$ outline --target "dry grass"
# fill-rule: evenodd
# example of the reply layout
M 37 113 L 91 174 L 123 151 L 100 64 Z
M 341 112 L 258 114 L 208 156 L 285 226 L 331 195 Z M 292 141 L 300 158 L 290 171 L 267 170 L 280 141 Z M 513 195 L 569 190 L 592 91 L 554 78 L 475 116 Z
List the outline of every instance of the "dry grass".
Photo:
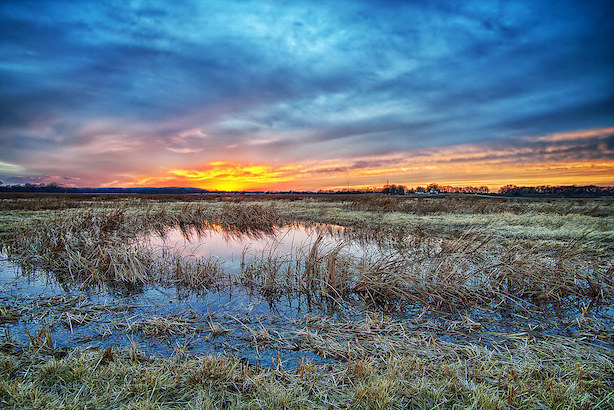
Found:
M 453 310 L 482 305 L 514 306 L 519 301 L 532 304 L 551 302 L 560 303 L 570 297 L 583 298 L 611 302 L 614 295 L 614 281 L 611 264 L 602 259 L 587 260 L 585 256 L 591 252 L 590 244 L 582 243 L 581 237 L 567 247 L 547 253 L 518 245 L 506 246 L 492 242 L 492 238 L 481 231 L 470 231 L 459 237 L 436 241 L 413 238 L 390 249 L 375 248 L 362 254 L 354 254 L 343 241 L 331 244 L 322 242 L 322 236 L 317 237 L 314 242 L 287 255 L 278 255 L 268 250 L 244 259 L 241 278 L 243 284 L 270 294 L 289 292 L 307 292 L 316 296 L 338 298 L 352 294 L 366 294 L 371 299 L 390 305 L 414 302 L 433 309 L 444 307 Z
M 614 408 L 613 331 L 591 312 L 600 305 L 611 306 L 614 294 L 613 264 L 614 211 L 611 199 L 578 200 L 453 197 L 395 198 L 368 195 L 341 197 L 293 197 L 289 200 L 258 197 L 156 198 L 152 197 L 76 198 L 3 198 L 0 207 L 0 246 L 13 261 L 51 271 L 62 281 L 89 286 L 137 286 L 154 283 L 170 284 L 206 291 L 212 286 L 242 287 L 270 296 L 302 294 L 318 303 L 358 301 L 376 311 L 401 312 L 410 307 L 418 312 L 412 323 L 372 313 L 351 322 L 335 322 L 329 317 L 305 316 L 290 331 L 240 324 L 254 348 L 300 349 L 334 360 L 329 366 L 305 361 L 290 369 L 281 358 L 270 368 L 249 365 L 232 355 L 189 357 L 183 349 L 173 358 L 146 358 L 136 350 L 72 350 L 66 355 L 55 348 L 48 326 L 42 325 L 29 335 L 30 347 L 14 346 L 6 336 L 0 355 L 0 401 L 4 407 L 79 408 L 135 407 L 362 408 Z M 143 236 L 177 227 L 188 237 L 213 229 L 258 236 L 292 223 L 303 224 L 327 223 L 346 226 L 345 234 L 332 241 L 323 233 L 310 243 L 281 255 L 274 246 L 259 253 L 246 248 L 240 274 L 231 277 L 216 258 L 187 259 L 173 252 L 161 254 L 142 246 Z M 155 316 L 115 325 L 148 337 L 169 339 L 199 333 L 215 336 L 231 331 L 229 324 L 181 317 Z M 52 321 L 71 327 L 97 321 L 103 310 L 86 306 L 82 299 L 39 300 L 62 308 L 39 318 L 35 310 L 13 305 L 0 305 L 0 323 L 11 324 L 33 315 L 41 325 Z M 550 309 L 568 310 L 569 330 L 546 329 L 529 318 L 545 317 Z M 488 318 L 512 316 L 522 322 L 514 332 L 487 331 L 478 310 Z M 350 244 L 356 240 L 380 244 L 357 253 Z M 433 319 L 445 313 L 452 315 L 446 322 Z
M 522 198 L 507 198 L 464 195 L 452 196 L 430 196 L 390 197 L 375 195 L 353 196 L 346 204 L 346 209 L 351 210 L 382 212 L 399 212 L 423 215 L 438 213 L 467 214 L 484 214 L 511 213 L 519 215 L 537 212 L 562 216 L 573 214 L 586 215 L 596 217 L 606 217 L 611 216 L 612 198 L 588 199 Z
M 337 349 L 345 359 L 333 365 L 315 365 L 305 360 L 293 368 L 286 368 L 280 363 L 273 369 L 250 365 L 236 357 L 213 355 L 197 357 L 147 358 L 134 347 L 126 351 L 112 349 L 57 351 L 35 340 L 29 349 L 6 343 L 0 348 L 0 402 L 6 408 L 89 408 L 128 407 L 167 408 L 171 407 L 202 408 L 238 407 L 257 408 L 322 408 L 341 407 L 392 408 L 447 408 L 456 406 L 495 409 L 520 408 L 611 408 L 614 404 L 614 358 L 610 352 L 582 344 L 553 340 L 533 343 L 517 342 L 499 350 L 470 345 L 453 345 L 417 334 L 401 339 L 403 350 L 385 355 L 381 360 L 365 354 L 359 344 L 334 342 L 328 339 L 333 335 L 313 336 L 309 341 L 323 349 Z M 377 343 L 391 342 L 364 329 L 353 329 L 358 338 Z
M 383 228 L 355 226 L 349 235 L 389 245 L 370 249 L 362 254 L 352 253 L 343 237 L 336 243 L 324 242 L 322 234 L 306 247 L 293 250 L 288 255 L 279 255 L 276 249 L 268 249 L 243 261 L 238 282 L 269 295 L 290 292 L 308 292 L 316 296 L 339 298 L 351 294 L 367 294 L 370 298 L 384 303 L 415 302 L 434 307 L 465 308 L 485 303 L 560 302 L 570 296 L 611 302 L 614 288 L 609 237 L 612 225 L 608 221 L 598 235 L 583 229 L 564 242 L 552 234 L 546 240 L 503 237 L 496 227 L 478 225 L 437 235 L 430 234 L 440 224 L 446 225 L 451 218 L 446 215 L 443 220 L 433 219 L 433 226 L 427 229 L 409 229 L 386 222 Z M 139 285 L 149 283 L 172 283 L 198 289 L 232 282 L 221 263 L 214 258 L 187 259 L 172 253 L 157 255 L 140 244 L 139 240 L 146 232 L 157 232 L 163 236 L 168 228 L 178 227 L 187 238 L 213 228 L 241 234 L 267 234 L 285 223 L 297 223 L 310 218 L 290 218 L 287 205 L 302 215 L 302 203 L 226 202 L 184 203 L 142 206 L 142 200 L 130 206 L 123 202 L 116 207 L 55 213 L 14 230 L 2 245 L 11 259 L 54 272 L 69 281 L 79 280 L 86 285 L 116 284 Z M 553 216 L 552 206 L 559 212 L 566 211 L 569 218 L 577 218 L 578 212 L 567 212 L 583 204 L 590 214 L 610 204 L 603 199 L 594 203 L 542 203 L 546 215 Z M 426 200 L 449 206 L 454 212 L 462 201 L 458 198 L 412 199 L 368 198 L 367 205 L 393 201 L 394 207 L 401 208 Z M 307 205 L 321 210 L 323 220 L 330 212 L 331 202 L 315 203 L 307 199 Z M 491 207 L 493 199 L 469 198 L 467 210 L 472 211 L 482 199 Z M 524 223 L 534 229 L 534 219 L 530 213 Z M 520 220 L 510 225 L 524 227 Z M 526 206 L 536 208 L 534 200 Z M 356 204 L 341 204 L 352 209 Z M 565 220 L 566 216 L 557 215 L 558 220 Z
M 224 275 L 223 268 L 214 258 L 202 258 L 195 260 L 184 259 L 175 254 L 154 255 L 152 251 L 139 245 L 139 235 L 144 231 L 155 229 L 164 232 L 168 225 L 159 225 L 166 222 L 175 223 L 185 229 L 204 229 L 205 220 L 200 216 L 200 210 L 189 208 L 181 214 L 183 218 L 190 217 L 191 225 L 187 225 L 184 218 L 172 221 L 160 213 L 152 214 L 148 210 L 144 215 L 135 217 L 127 212 L 125 208 L 121 207 L 107 211 L 80 211 L 66 215 L 57 215 L 24 228 L 14 231 L 3 244 L 8 256 L 25 266 L 32 266 L 53 272 L 66 281 L 79 281 L 86 285 L 98 286 L 105 283 L 135 285 L 155 282 L 178 283 L 193 287 L 210 285 Z

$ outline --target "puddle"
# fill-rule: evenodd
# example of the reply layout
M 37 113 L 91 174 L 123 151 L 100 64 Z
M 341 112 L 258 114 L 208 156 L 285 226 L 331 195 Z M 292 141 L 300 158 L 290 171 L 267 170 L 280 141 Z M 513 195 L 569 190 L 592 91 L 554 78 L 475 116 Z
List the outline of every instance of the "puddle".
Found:
M 324 236 L 325 242 L 332 243 L 343 238 L 344 231 L 342 227 L 329 227 L 322 225 L 310 227 L 298 225 L 279 228 L 269 235 L 258 231 L 243 233 L 214 228 L 200 231 L 190 230 L 186 231 L 176 228 L 165 231 L 163 236 L 158 233 L 148 236 L 149 246 L 158 249 L 166 248 L 178 251 L 182 256 L 193 257 L 204 257 L 215 256 L 225 260 L 233 260 L 241 255 L 247 247 L 253 251 L 265 251 L 270 250 L 279 254 L 288 253 L 293 249 L 311 246 L 319 235 Z

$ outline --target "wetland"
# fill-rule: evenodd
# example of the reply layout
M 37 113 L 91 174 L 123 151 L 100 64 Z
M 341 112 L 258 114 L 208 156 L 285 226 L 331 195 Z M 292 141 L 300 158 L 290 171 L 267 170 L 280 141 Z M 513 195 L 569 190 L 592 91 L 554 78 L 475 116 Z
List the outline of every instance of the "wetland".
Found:
M 613 269 L 614 204 L 610 199 L 529 199 L 449 197 L 325 196 L 178 196 L 23 196 L 1 197 L 0 324 L 3 337 L 0 396 L 5 404 L 66 407 L 68 394 L 88 390 L 77 403 L 95 408 L 146 404 L 152 407 L 325 407 L 329 406 L 390 407 L 469 406 L 491 408 L 551 407 L 593 408 L 613 405 L 614 350 Z M 100 387 L 119 374 L 132 375 L 112 391 Z M 74 374 L 82 366 L 96 371 Z M 30 393 L 17 393 L 27 385 Z

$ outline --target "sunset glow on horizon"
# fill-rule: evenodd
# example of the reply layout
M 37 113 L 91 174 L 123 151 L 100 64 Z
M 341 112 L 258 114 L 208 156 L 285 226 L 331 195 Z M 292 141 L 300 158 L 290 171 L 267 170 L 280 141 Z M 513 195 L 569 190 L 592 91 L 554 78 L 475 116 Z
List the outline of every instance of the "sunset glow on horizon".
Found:
M 564 134 L 554 134 L 541 136 L 535 140 L 552 142 L 540 151 L 532 147 L 517 148 L 505 145 L 488 148 L 477 145 L 466 144 L 422 152 L 406 153 L 385 157 L 358 160 L 321 163 L 286 164 L 282 166 L 224 161 L 216 161 L 182 169 L 170 169 L 164 174 L 123 181 L 121 185 L 132 187 L 191 187 L 217 191 L 246 191 L 333 190 L 381 188 L 386 182 L 414 187 L 435 183 L 452 186 L 487 186 L 491 191 L 508 184 L 529 186 L 548 185 L 592 185 L 614 186 L 614 162 L 597 160 L 564 161 L 556 157 L 557 152 L 568 150 L 570 141 L 575 143 L 577 139 L 592 140 L 591 144 L 597 147 L 604 157 L 613 153 L 606 140 L 614 129 L 606 128 Z M 543 160 L 542 155 L 552 155 L 554 160 Z
M 405 2 L 346 1 L 317 5 L 312 2 L 222 1 L 185 1 L 180 6 L 165 0 L 142 3 L 8 0 L 0 3 L 0 180 L 2 184 L 55 184 L 78 187 L 193 187 L 216 191 L 309 191 L 381 188 L 386 182 L 413 187 L 435 183 L 452 186 L 557 185 L 614 185 L 614 45 L 614 10 L 610 1 L 578 2 L 564 0 L 554 5 L 549 1 Z
M 270 166 L 262 165 L 244 164 L 220 161 L 215 161 L 201 166 L 196 169 L 170 169 L 167 176 L 153 177 L 145 177 L 134 183 L 126 182 L 125 186 L 165 187 L 169 186 L 178 187 L 191 187 L 217 191 L 235 191 L 268 190 L 274 183 L 292 181 L 291 177 L 282 175 L 282 171 L 274 172 Z

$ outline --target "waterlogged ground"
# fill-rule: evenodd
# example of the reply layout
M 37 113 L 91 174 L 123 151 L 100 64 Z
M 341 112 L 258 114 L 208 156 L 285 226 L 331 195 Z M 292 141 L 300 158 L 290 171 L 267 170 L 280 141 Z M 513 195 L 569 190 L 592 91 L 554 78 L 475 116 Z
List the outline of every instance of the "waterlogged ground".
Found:
M 82 289 L 72 283 L 63 283 L 53 273 L 21 268 L 0 254 L 0 325 L 12 340 L 27 343 L 41 331 L 48 331 L 53 345 L 58 348 L 80 345 L 103 347 L 111 346 L 123 348 L 136 344 L 144 353 L 164 356 L 187 353 L 196 354 L 214 352 L 235 354 L 254 364 L 275 365 L 301 361 L 326 362 L 331 360 L 301 349 L 288 335 L 304 327 L 303 321 L 315 317 L 325 317 L 339 321 L 357 320 L 363 314 L 349 304 L 344 306 L 328 306 L 316 304 L 304 297 L 281 296 L 272 301 L 238 286 L 215 288 L 198 292 L 180 287 L 144 286 L 131 289 L 122 288 Z M 188 234 L 175 229 L 147 237 L 142 243 L 160 253 L 169 252 L 179 253 L 186 258 L 210 257 L 218 259 L 226 272 L 236 274 L 240 271 L 242 262 L 263 252 L 285 254 L 308 247 L 319 235 L 332 244 L 340 233 L 339 228 L 321 226 L 309 228 L 298 226 L 279 230 L 272 234 L 236 234 L 214 229 Z M 348 248 L 357 251 L 362 248 L 356 244 L 348 244 Z
M 72 289 L 52 276 L 41 272 L 25 272 L 7 260 L 2 258 L 0 265 L 0 325 L 8 339 L 26 344 L 43 329 L 43 334 L 48 331 L 54 348 L 85 346 L 129 348 L 134 343 L 143 353 L 164 356 L 216 352 L 233 354 L 246 359 L 253 364 L 276 365 L 280 359 L 284 364 L 308 360 L 315 363 L 327 361 L 307 351 L 302 351 L 295 345 L 286 344 L 283 334 L 298 329 L 303 318 L 320 311 L 303 300 L 282 298 L 274 303 L 239 289 L 227 290 L 213 290 L 200 294 L 175 288 L 151 286 L 129 290 L 106 289 L 95 291 Z M 341 319 L 342 310 L 338 308 L 331 316 Z
M 53 273 L 22 269 L 0 254 L 0 326 L 8 339 L 24 343 L 35 341 L 52 345 L 56 349 L 83 346 L 126 348 L 135 345 L 145 353 L 165 356 L 216 352 L 235 355 L 250 363 L 268 366 L 295 366 L 302 361 L 326 363 L 345 358 L 341 352 L 343 344 L 360 343 L 360 334 L 377 332 L 384 333 L 393 328 L 400 334 L 416 332 L 426 333 L 447 343 L 477 343 L 495 347 L 512 340 L 558 336 L 571 337 L 613 349 L 614 311 L 610 305 L 596 305 L 587 300 L 569 300 L 555 306 L 520 306 L 516 309 L 500 309 L 487 303 L 483 307 L 459 312 L 425 310 L 416 305 L 394 306 L 379 306 L 369 299 L 356 296 L 339 301 L 309 299 L 306 295 L 288 294 L 267 298 L 236 283 L 198 291 L 175 286 L 145 285 L 131 289 L 123 288 L 82 289 L 76 283 L 64 283 Z M 228 276 L 240 275 L 246 264 L 264 254 L 304 256 L 318 239 L 321 247 L 334 247 L 343 242 L 343 251 L 354 256 L 381 251 L 395 244 L 378 244 L 354 237 L 337 226 L 315 225 L 310 227 L 292 226 L 278 229 L 272 234 L 241 234 L 216 228 L 195 232 L 172 229 L 143 238 L 140 243 L 160 255 L 171 252 L 178 253 L 185 258 L 215 258 Z M 326 334 L 337 343 L 336 349 L 315 348 L 321 334 Z

